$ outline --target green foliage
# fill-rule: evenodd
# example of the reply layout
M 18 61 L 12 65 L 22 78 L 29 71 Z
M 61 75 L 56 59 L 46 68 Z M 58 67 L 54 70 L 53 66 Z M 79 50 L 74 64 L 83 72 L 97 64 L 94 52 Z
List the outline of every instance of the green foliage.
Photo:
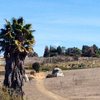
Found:
M 38 57 L 38 54 L 35 52 L 30 52 L 29 54 L 28 52 L 28 57 Z
M 44 51 L 44 55 L 42 56 L 47 57 L 51 57 L 60 55 L 64 55 L 65 53 L 65 47 L 57 46 L 59 47 L 52 46 L 51 45 L 49 49 L 48 46 L 46 46 Z
M 50 68 L 46 66 L 47 67 L 42 67 L 41 70 L 42 71 L 46 72 L 44 71 L 50 71 Z
M 100 48 L 98 48 L 95 44 L 91 46 L 84 45 L 83 44 L 82 49 L 80 49 L 76 47 L 69 48 L 65 49 L 65 47 L 57 46 L 59 47 L 50 46 L 50 50 L 47 45 L 46 48 L 45 46 L 44 57 L 51 57 L 61 55 L 69 56 L 78 57 L 82 57 L 80 56 L 87 57 L 100 57 Z
M 25 73 L 24 67 L 24 63 L 23 63 L 25 59 L 25 58 L 28 53 L 33 51 L 33 46 L 35 42 L 34 37 L 32 34 L 34 30 L 31 29 L 31 24 L 26 24 L 24 23 L 24 19 L 21 17 L 17 19 L 15 18 L 14 17 L 10 23 L 7 19 L 6 21 L 5 19 L 6 23 L 2 29 L 0 31 L 0 51 L 3 52 L 4 52 L 4 56 L 6 64 L 5 65 L 5 71 L 4 86 L 6 87 L 10 87 L 8 88 L 16 90 L 19 89 L 18 93 L 16 94 L 21 94 L 23 93 L 22 89 L 23 81 L 23 77 Z
M 59 45 L 57 48 L 58 55 L 61 55 L 62 53 L 62 49 Z
M 36 63 L 33 63 L 32 68 L 37 72 L 41 71 L 40 70 L 40 64 L 38 62 L 34 62 Z
M 49 52 L 50 54 L 48 46 L 45 47 L 44 55 L 42 56 L 47 57 L 49 57 Z
M 32 47 L 35 42 L 34 39 L 34 35 L 33 37 L 32 32 L 35 31 L 31 29 L 31 26 L 33 25 L 29 24 L 24 24 L 24 20 L 22 17 L 17 19 L 15 17 L 14 19 L 13 17 L 12 22 L 7 21 L 9 20 L 5 20 L 6 22 L 5 27 L 1 29 L 0 36 L 0 51 L 7 52 L 11 52 L 9 51 L 14 52 L 28 52 L 32 51 Z
M 98 49 L 97 51 L 96 49 L 96 54 L 95 55 L 96 57 L 100 57 L 100 49 Z
M 78 68 L 85 68 L 86 66 L 86 65 L 82 63 L 78 65 Z
M 50 57 L 57 56 L 58 55 L 57 50 L 57 48 L 53 46 L 50 46 L 50 53 L 49 51 Z
M 75 47 L 71 48 L 66 49 L 66 50 L 65 54 L 69 56 L 81 56 L 81 50 Z
M 100 57 L 100 49 L 95 45 L 89 47 L 89 46 L 84 45 L 82 48 L 82 56 L 89 57 Z

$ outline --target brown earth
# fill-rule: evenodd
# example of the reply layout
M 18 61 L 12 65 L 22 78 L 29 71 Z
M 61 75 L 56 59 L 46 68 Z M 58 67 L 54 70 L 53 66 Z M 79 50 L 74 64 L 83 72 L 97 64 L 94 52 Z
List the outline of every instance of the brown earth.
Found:
M 58 77 L 45 79 L 46 74 L 42 73 L 38 74 L 36 79 L 33 80 L 25 84 L 26 85 L 24 89 L 25 89 L 27 95 L 25 96 L 30 100 L 100 100 L 100 68 L 94 68 L 92 69 L 86 69 L 76 70 L 64 71 L 64 75 L 66 76 L 62 77 Z M 26 90 L 27 89 L 29 90 Z
M 75 70 L 65 71 L 64 74 L 65 76 L 64 77 L 60 77 L 56 78 L 45 79 L 44 83 L 46 88 L 47 89 L 53 93 L 61 96 L 66 98 L 70 98 L 72 100 L 100 100 L 100 68 L 95 68 L 91 69 L 87 69 Z
M 63 97 L 53 93 L 47 90 L 44 85 L 44 81 L 47 74 L 42 72 L 41 73 L 37 73 L 33 76 L 34 80 L 30 81 L 30 82 L 25 84 L 24 89 L 26 96 L 24 98 L 27 100 L 27 99 L 30 100 L 67 100 L 67 99 Z M 28 89 L 30 90 L 27 90 Z
M 23 89 L 24 89 L 25 93 L 24 99 L 25 98 L 27 100 L 100 100 L 100 68 L 92 68 L 90 69 L 84 69 L 74 70 L 64 71 L 64 77 L 50 78 L 46 79 L 45 76 L 46 78 L 47 73 L 37 73 L 33 80 L 28 81 L 30 82 L 25 82 Z M 0 68 L 0 82 L 2 85 L 4 73 L 4 68 Z

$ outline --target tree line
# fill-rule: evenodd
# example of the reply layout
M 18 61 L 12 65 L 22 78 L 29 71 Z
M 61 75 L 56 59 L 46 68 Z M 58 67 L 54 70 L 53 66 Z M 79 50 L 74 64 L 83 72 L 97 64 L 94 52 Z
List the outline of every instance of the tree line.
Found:
M 100 48 L 94 44 L 92 46 L 84 45 L 83 44 L 82 49 L 80 49 L 77 47 L 65 48 L 67 47 L 61 46 L 57 46 L 59 47 L 52 46 L 48 47 L 48 46 L 45 47 L 43 57 L 51 57 L 60 55 L 69 56 L 85 57 L 100 57 Z

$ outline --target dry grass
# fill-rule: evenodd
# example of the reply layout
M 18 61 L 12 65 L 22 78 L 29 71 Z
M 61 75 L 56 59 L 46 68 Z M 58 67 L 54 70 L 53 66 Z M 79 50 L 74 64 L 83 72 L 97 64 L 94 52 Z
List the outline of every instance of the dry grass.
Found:
M 95 68 L 100 67 L 100 58 L 95 58 L 81 57 L 77 60 L 73 60 L 75 59 L 72 57 L 59 56 L 57 57 L 50 57 L 46 58 L 40 57 L 41 58 L 37 57 L 34 57 L 26 58 L 24 64 L 25 62 L 25 68 L 28 69 L 32 69 L 32 64 L 35 62 L 39 62 L 41 66 L 40 70 L 44 71 L 48 71 L 53 69 L 54 67 L 58 67 L 64 70 L 74 69 L 89 68 Z M 4 59 L 0 59 L 0 62 L 3 62 L 3 63 L 0 63 L 0 65 L 4 66 L 4 61 Z M 1 67 L 0 70 L 3 70 L 1 68 L 2 68 L 4 67 Z
M 32 64 L 35 62 L 39 62 L 41 66 L 40 70 L 43 71 L 49 71 L 53 69 L 54 67 L 58 67 L 64 70 L 78 69 L 91 68 L 95 68 L 100 67 L 100 58 L 95 58 L 81 57 L 77 60 L 75 60 L 71 57 L 68 57 L 63 56 L 59 57 L 55 57 L 43 58 L 44 57 L 38 58 L 36 57 L 26 58 L 25 63 L 26 69 L 32 69 Z
M 16 94 L 13 93 L 12 97 L 10 94 L 9 96 L 9 92 L 7 88 L 3 87 L 4 88 L 0 88 L 0 100 L 23 100 L 22 96 L 20 96 Z
M 73 99 L 78 100 L 100 100 L 100 85 L 99 87 L 100 83 L 100 68 L 95 68 L 93 69 L 85 69 L 75 70 L 65 71 L 64 74 L 65 76 L 64 77 L 52 78 L 47 79 L 44 81 L 45 85 L 48 90 L 53 92 L 54 93 L 66 98 L 68 97 L 70 98 L 74 98 L 71 100 L 75 100 Z M 82 98 L 84 99 L 81 99 Z
M 39 61 L 41 65 L 41 70 L 43 70 L 47 71 L 51 70 L 56 66 L 61 68 L 62 69 L 80 69 L 78 70 L 70 70 L 64 71 L 64 77 L 54 78 L 46 79 L 44 80 L 44 84 L 47 90 L 52 92 L 53 93 L 61 96 L 67 98 L 67 97 L 71 99 L 69 100 L 100 100 L 100 67 L 100 58 L 92 58 L 82 59 L 84 58 L 77 60 L 79 61 L 67 61 L 65 60 L 61 62 L 50 62 L 54 60 L 48 61 L 48 63 L 42 61 L 45 60 L 47 61 L 47 59 L 41 58 L 28 58 L 30 59 L 26 60 L 25 61 L 26 66 L 31 68 L 31 66 L 33 62 L 37 62 Z M 27 95 L 29 98 L 29 100 L 51 100 L 53 99 L 48 99 L 48 97 L 42 93 L 38 90 L 37 91 L 36 85 L 36 81 L 34 80 L 27 83 L 25 84 L 24 89 L 26 93 L 26 97 Z M 5 93 L 0 90 L 0 97 L 8 97 L 4 99 L 0 99 L 1 100 L 8 100 L 9 96 Z M 0 77 L 1 77 L 3 73 L 2 70 L 4 70 L 4 68 L 2 69 L 1 67 L 1 72 Z M 81 70 L 80 67 L 82 65 L 84 69 Z M 16 98 L 13 100 L 21 100 Z M 89 68 L 94 68 L 92 69 L 87 69 Z

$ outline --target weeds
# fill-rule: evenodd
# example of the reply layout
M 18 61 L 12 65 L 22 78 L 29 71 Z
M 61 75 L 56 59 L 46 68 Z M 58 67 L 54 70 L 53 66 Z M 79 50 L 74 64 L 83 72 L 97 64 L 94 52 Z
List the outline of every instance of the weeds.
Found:
M 2 89 L 0 86 L 0 100 L 23 100 L 23 97 L 19 95 L 17 95 L 16 93 L 12 93 L 14 94 L 12 95 L 9 94 L 9 90 L 8 89 L 4 87 Z

